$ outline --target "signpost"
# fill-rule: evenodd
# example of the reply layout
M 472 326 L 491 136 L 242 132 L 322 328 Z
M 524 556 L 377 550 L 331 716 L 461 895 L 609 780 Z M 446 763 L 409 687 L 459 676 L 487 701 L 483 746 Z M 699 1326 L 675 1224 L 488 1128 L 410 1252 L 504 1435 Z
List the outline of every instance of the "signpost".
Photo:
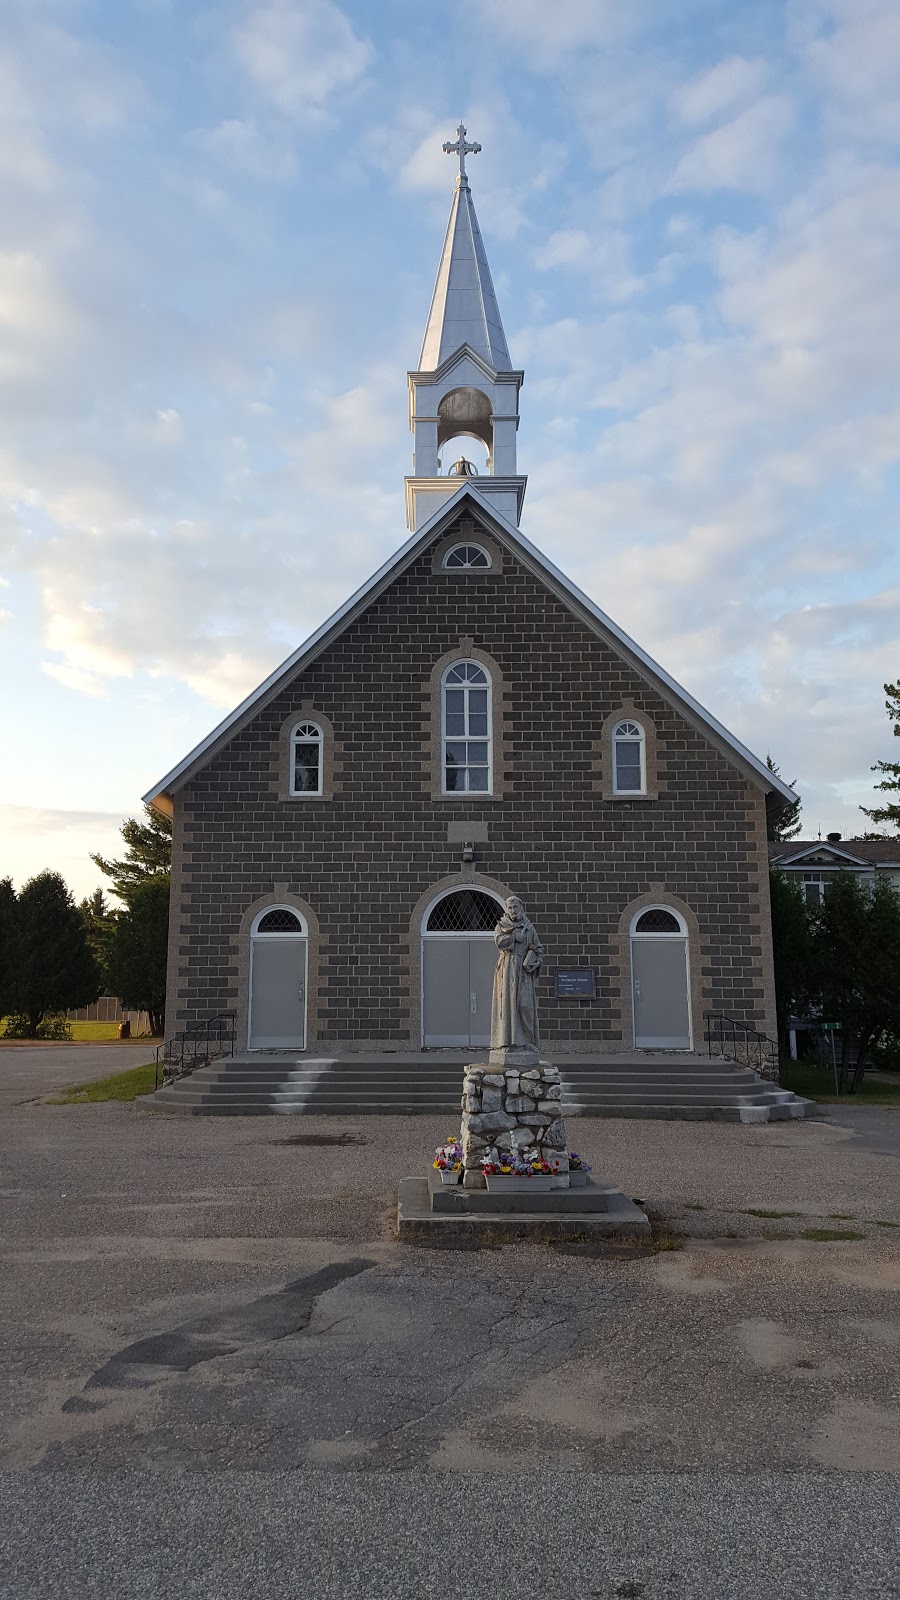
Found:
M 595 969 L 557 969 L 555 973 L 555 995 L 559 998 L 590 1000 L 596 997 Z

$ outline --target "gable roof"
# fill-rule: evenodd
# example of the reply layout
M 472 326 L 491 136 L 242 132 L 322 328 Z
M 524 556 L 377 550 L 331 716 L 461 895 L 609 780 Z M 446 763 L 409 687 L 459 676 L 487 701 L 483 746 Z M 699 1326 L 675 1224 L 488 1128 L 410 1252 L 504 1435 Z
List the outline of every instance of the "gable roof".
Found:
M 170 814 L 172 795 L 198 770 L 292 678 L 315 660 L 456 518 L 468 501 L 485 527 L 573 613 L 595 633 L 613 642 L 622 655 L 716 744 L 737 765 L 765 791 L 790 804 L 798 796 L 622 630 L 524 536 L 467 480 L 350 598 L 143 797 L 146 803 Z
M 847 864 L 864 868 L 879 866 L 900 866 L 900 837 L 868 840 L 850 839 L 839 843 L 826 840 L 806 841 L 799 840 L 771 842 L 769 849 L 770 860 L 781 866 L 799 867 L 805 865 L 829 864 L 826 858 L 831 857 L 836 866 Z

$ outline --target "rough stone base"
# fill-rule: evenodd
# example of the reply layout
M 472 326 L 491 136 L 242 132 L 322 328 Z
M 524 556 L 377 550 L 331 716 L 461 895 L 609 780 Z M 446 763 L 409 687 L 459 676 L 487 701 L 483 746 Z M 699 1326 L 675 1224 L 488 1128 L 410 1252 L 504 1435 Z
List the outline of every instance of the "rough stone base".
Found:
M 599 1181 L 595 1187 L 603 1191 L 606 1209 L 585 1211 L 566 1210 L 526 1211 L 505 1209 L 514 1196 L 493 1197 L 504 1202 L 504 1209 L 457 1209 L 453 1212 L 433 1211 L 427 1178 L 408 1177 L 402 1180 L 398 1192 L 397 1237 L 404 1242 L 460 1248 L 474 1248 L 524 1240 L 544 1241 L 651 1240 L 651 1225 L 645 1212 L 619 1191 Z M 561 1194 L 571 1201 L 584 1191 L 552 1191 L 545 1197 L 549 1207 Z M 484 1193 L 477 1196 L 480 1208 L 492 1198 Z M 468 1203 L 476 1196 L 464 1196 Z

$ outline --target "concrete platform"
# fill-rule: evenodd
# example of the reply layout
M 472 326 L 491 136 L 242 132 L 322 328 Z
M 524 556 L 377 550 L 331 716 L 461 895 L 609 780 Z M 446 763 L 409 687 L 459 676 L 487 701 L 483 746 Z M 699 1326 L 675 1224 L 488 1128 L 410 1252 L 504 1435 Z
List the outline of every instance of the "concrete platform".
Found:
M 508 1202 L 517 1196 L 492 1197 L 481 1191 L 467 1191 L 467 1199 L 494 1200 L 494 1209 L 458 1206 L 452 1211 L 432 1210 L 428 1179 L 409 1176 L 401 1181 L 398 1192 L 397 1237 L 402 1242 L 457 1248 L 476 1248 L 523 1240 L 585 1242 L 620 1241 L 651 1242 L 651 1225 L 645 1212 L 624 1194 L 600 1180 L 594 1187 L 602 1192 L 606 1208 L 597 1210 L 551 1209 L 562 1195 L 577 1200 L 586 1190 L 556 1190 L 538 1198 L 546 1202 L 546 1210 L 499 1209 L 498 1200 Z
M 436 1213 L 457 1216 L 470 1214 L 541 1213 L 563 1214 L 607 1211 L 609 1195 L 615 1196 L 620 1192 L 610 1186 L 591 1180 L 586 1184 L 573 1188 L 507 1193 L 497 1191 L 464 1189 L 461 1185 L 445 1186 L 440 1183 L 438 1174 L 431 1168 L 427 1178 L 431 1210 Z

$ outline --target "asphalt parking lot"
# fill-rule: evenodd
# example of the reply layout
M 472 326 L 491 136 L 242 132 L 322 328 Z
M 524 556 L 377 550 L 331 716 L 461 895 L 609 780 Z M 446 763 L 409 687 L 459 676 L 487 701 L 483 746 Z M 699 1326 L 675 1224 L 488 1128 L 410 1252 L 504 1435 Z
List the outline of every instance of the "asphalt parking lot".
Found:
M 894 1475 L 900 1470 L 900 1116 L 889 1110 L 768 1126 L 582 1121 L 577 1138 L 600 1171 L 653 1208 L 667 1249 L 613 1259 L 534 1245 L 462 1254 L 397 1245 L 390 1228 L 395 1187 L 448 1132 L 444 1119 L 166 1118 L 123 1104 L 49 1106 L 44 1099 L 64 1082 L 140 1062 L 139 1046 L 70 1053 L 18 1050 L 0 1053 L 0 1187 L 4 1216 L 0 1297 L 0 1463 L 9 1537 L 4 1595 L 296 1595 L 300 1581 L 322 1595 L 345 1594 L 349 1581 L 373 1600 L 449 1589 L 462 1598 L 505 1583 L 509 1565 L 560 1596 L 900 1594 Z M 802 1238 L 811 1229 L 859 1235 L 853 1239 Z

